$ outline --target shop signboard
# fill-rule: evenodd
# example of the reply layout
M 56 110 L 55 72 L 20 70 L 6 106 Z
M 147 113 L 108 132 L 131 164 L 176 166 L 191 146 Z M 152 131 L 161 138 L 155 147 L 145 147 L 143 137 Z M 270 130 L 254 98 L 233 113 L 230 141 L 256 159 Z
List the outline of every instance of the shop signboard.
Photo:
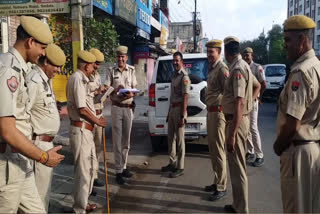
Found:
M 169 35 L 169 23 L 168 19 L 165 15 L 161 10 L 159 10 L 159 14 L 161 27 L 160 42 L 160 46 L 164 48 L 166 48 L 167 42 Z
M 149 34 L 151 34 L 151 8 L 147 6 L 151 4 L 152 3 L 148 0 L 147 5 L 141 2 L 139 1 L 141 0 L 137 0 L 137 27 L 141 29 Z
M 106 12 L 110 14 L 111 16 L 113 13 L 112 4 L 112 0 L 93 0 L 93 5 Z
M 138 46 L 136 47 L 135 48 L 134 57 L 135 59 L 139 59 L 143 58 L 144 59 L 149 57 L 149 46 Z
M 137 12 L 137 4 L 135 0 L 115 0 L 115 15 L 120 17 L 122 18 L 126 21 L 135 26 L 136 26 Z
M 69 0 L 0 0 L 0 16 L 22 15 L 25 14 L 46 14 L 65 13 L 69 13 L 70 11 Z

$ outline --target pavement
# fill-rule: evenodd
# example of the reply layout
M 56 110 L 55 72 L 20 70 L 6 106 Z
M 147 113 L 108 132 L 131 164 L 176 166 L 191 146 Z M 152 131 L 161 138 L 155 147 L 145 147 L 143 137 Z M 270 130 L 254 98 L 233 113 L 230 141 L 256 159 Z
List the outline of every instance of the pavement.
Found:
M 72 195 L 73 189 L 74 169 L 72 153 L 70 148 L 68 135 L 69 131 L 70 122 L 67 114 L 66 107 L 63 107 L 61 114 L 61 125 L 58 134 L 54 140 L 54 145 L 63 145 L 63 148 L 58 152 L 65 155 L 65 159 L 56 167 L 54 169 L 50 199 L 49 213 L 68 213 L 72 212 L 73 197 Z M 130 148 L 128 168 L 131 169 L 136 170 L 140 168 L 147 168 L 149 160 L 151 156 L 151 145 L 147 149 L 143 144 L 143 151 L 141 148 L 142 145 L 139 146 L 139 142 L 146 137 L 145 125 L 147 122 L 147 116 L 148 96 L 139 96 L 135 98 L 136 106 L 135 115 L 131 137 L 131 144 L 136 144 Z M 115 180 L 114 161 L 112 150 L 111 133 L 111 101 L 106 101 L 103 113 L 107 120 L 107 126 L 105 130 L 106 136 L 106 142 L 107 172 L 109 201 L 112 202 L 120 189 Z M 98 193 L 96 196 L 90 196 L 89 203 L 94 203 L 101 208 L 106 208 L 106 186 L 103 187 L 95 187 Z M 99 170 L 99 179 L 105 180 L 105 176 L 104 172 Z M 104 164 L 101 164 L 101 168 L 103 168 Z

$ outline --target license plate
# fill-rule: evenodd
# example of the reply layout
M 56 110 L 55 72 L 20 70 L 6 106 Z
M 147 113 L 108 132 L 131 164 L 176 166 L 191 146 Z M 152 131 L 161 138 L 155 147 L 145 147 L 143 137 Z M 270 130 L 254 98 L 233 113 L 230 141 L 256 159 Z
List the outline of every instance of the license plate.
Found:
M 194 131 L 199 131 L 200 127 L 200 124 L 198 123 L 189 123 L 185 124 L 185 131 L 189 131 L 187 132 Z

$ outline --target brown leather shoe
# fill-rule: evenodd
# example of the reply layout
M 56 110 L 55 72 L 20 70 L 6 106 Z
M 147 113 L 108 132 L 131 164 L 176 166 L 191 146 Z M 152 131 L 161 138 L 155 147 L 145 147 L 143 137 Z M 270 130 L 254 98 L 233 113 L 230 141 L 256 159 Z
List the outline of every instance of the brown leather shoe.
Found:
M 85 212 L 90 212 L 97 208 L 97 205 L 95 204 L 90 204 L 88 203 L 85 210 L 87 211 Z

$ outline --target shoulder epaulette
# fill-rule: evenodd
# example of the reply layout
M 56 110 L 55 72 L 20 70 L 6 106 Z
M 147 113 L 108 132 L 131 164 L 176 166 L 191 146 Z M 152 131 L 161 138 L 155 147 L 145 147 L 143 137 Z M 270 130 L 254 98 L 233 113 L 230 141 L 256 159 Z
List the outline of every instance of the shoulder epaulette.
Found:
M 302 78 L 303 76 L 305 80 L 309 87 L 312 85 L 312 82 L 310 77 L 304 70 L 300 69 L 299 68 L 298 72 L 301 72 L 302 76 Z
M 41 77 L 37 72 L 32 72 L 34 73 L 30 75 L 33 75 L 31 76 L 31 80 L 36 83 L 41 83 L 42 82 L 42 78 Z

